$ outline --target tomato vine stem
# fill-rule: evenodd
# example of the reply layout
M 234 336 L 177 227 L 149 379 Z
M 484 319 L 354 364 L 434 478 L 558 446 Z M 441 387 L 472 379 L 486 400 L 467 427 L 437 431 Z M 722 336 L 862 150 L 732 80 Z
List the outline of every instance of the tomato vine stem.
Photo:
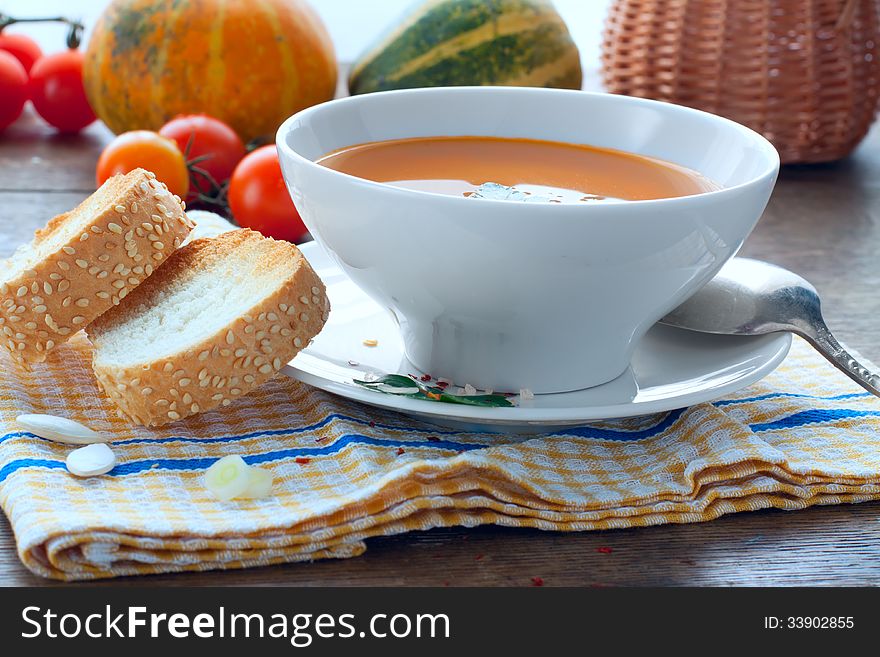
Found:
M 7 27 L 14 24 L 23 23 L 56 22 L 65 23 L 68 27 L 67 46 L 72 49 L 78 48 L 82 41 L 82 36 L 84 29 L 83 23 L 62 16 L 48 17 L 14 17 L 0 12 L 0 32 Z
M 191 183 L 197 176 L 210 186 L 210 191 L 206 193 L 202 191 L 200 185 L 195 185 L 198 192 L 196 202 L 210 206 L 220 211 L 228 220 L 232 216 L 228 204 L 228 181 L 220 183 L 206 170 L 198 166 L 202 162 L 211 158 L 211 154 L 205 154 L 191 158 L 191 151 L 195 135 L 190 134 L 183 154 L 186 166 L 191 175 Z

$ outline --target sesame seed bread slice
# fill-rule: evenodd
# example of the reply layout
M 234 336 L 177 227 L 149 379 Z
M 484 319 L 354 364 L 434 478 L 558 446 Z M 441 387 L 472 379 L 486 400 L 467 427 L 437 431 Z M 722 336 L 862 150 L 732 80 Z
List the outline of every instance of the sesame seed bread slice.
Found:
M 86 330 L 94 346 L 93 369 L 102 388 L 119 407 L 121 416 L 147 426 L 157 426 L 229 403 L 275 376 L 322 328 L 330 310 L 324 285 L 297 248 L 292 244 L 263 237 L 259 233 L 245 229 L 197 240 L 181 248 L 151 277 Z
M 121 300 L 152 273 L 186 238 L 192 227 L 184 212 L 182 203 L 152 173 L 139 169 L 127 174 L 111 177 L 93 194 L 73 210 L 55 217 L 36 233 L 32 242 L 19 248 L 9 259 L 0 264 L 0 342 L 20 365 L 43 361 L 54 346 L 63 342 Z

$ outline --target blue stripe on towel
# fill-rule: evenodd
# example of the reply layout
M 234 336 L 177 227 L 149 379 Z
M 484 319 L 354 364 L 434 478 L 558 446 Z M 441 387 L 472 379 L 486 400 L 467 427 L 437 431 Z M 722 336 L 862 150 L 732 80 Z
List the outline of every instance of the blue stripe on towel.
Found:
M 604 428 L 592 426 L 571 427 L 549 434 L 554 436 L 565 435 L 571 435 L 585 438 L 624 441 L 635 441 L 652 437 L 664 431 L 674 424 L 686 409 L 677 409 L 666 414 L 661 421 L 649 428 L 637 430 L 625 430 Z
M 287 449 L 245 456 L 245 460 L 251 464 L 269 463 L 297 457 L 324 456 L 338 453 L 350 445 L 360 444 L 388 447 L 430 448 L 443 450 L 468 451 L 492 447 L 486 444 L 464 443 L 448 440 L 433 441 L 380 439 L 360 434 L 345 434 L 331 444 L 324 446 Z M 755 432 L 777 430 L 862 417 L 880 417 L 880 411 L 844 409 L 814 409 L 793 414 L 775 421 L 750 425 L 750 429 Z M 637 430 L 624 430 L 587 426 L 566 428 L 550 435 L 559 436 L 569 435 L 593 439 L 636 441 L 656 436 L 672 426 L 686 409 L 678 409 L 667 414 L 656 424 L 648 428 Z M 136 439 L 114 443 L 120 445 L 142 443 L 164 443 L 177 441 L 207 443 L 222 443 L 256 437 L 298 434 L 316 430 L 337 419 L 363 424 L 368 422 L 359 419 L 333 414 L 318 423 L 302 428 L 258 432 L 217 438 L 195 439 L 186 438 Z M 170 470 L 205 470 L 218 459 L 215 458 L 184 458 L 180 459 L 147 459 L 119 464 L 108 475 L 121 476 L 143 472 L 155 467 Z M 28 458 L 11 461 L 0 469 L 0 484 L 14 472 L 27 468 L 65 469 L 64 461 Z M 6 434 L 0 440 L 33 435 L 27 432 L 20 431 Z M 869 393 L 852 393 L 826 399 L 844 399 L 864 396 Z M 452 435 L 466 432 L 431 430 L 431 434 Z M 376 427 L 403 431 L 417 430 L 377 424 Z M 765 395 L 750 401 L 757 401 L 774 395 Z M 747 400 L 726 400 L 730 403 Z
M 333 413 L 316 423 L 302 427 L 259 431 L 244 434 L 207 438 L 197 438 L 178 436 L 163 438 L 137 438 L 115 441 L 113 445 L 151 444 L 155 445 L 176 442 L 200 444 L 209 444 L 224 443 L 263 437 L 294 435 L 316 431 L 336 421 L 343 421 L 366 426 L 370 424 L 369 420 Z M 590 427 L 564 429 L 551 435 L 566 434 L 609 439 L 628 440 L 635 440 L 653 435 L 654 428 L 639 430 L 615 429 L 605 429 Z M 459 435 L 472 435 L 479 432 L 471 431 L 442 429 L 433 427 L 429 429 L 377 423 L 373 423 L 370 427 L 405 433 L 415 433 L 450 436 Z M 12 438 L 23 437 L 40 438 L 26 431 L 17 431 L 0 436 L 0 443 Z M 665 422 L 669 420 L 669 415 L 656 427 L 666 428 Z M 672 412 L 680 414 L 681 410 Z
M 839 400 L 868 397 L 872 397 L 871 393 L 866 392 L 856 393 L 848 393 L 831 396 L 818 396 L 803 394 L 778 392 L 780 393 L 770 393 L 754 397 L 735 399 L 729 399 L 717 401 L 713 403 L 716 407 L 720 407 L 735 404 L 745 403 L 770 399 L 786 397 L 787 398 L 802 398 L 822 400 Z
M 844 409 L 815 409 L 790 415 L 775 421 L 750 425 L 750 429 L 755 432 L 794 428 L 808 425 L 862 417 L 880 417 L 880 412 L 875 411 Z
M 489 445 L 461 443 L 441 440 L 437 442 L 384 440 L 358 434 L 347 434 L 328 446 L 319 447 L 297 448 L 243 456 L 244 460 L 250 464 L 259 464 L 299 457 L 326 456 L 340 452 L 346 447 L 353 444 L 366 444 L 384 447 L 393 447 L 432 448 L 465 452 L 486 447 Z M 134 474 L 152 469 L 155 463 L 160 469 L 173 470 L 205 470 L 220 457 L 211 458 L 149 459 L 119 463 L 108 475 L 115 476 Z M 28 459 L 20 459 L 9 463 L 0 470 L 0 484 L 12 473 L 24 468 L 41 467 L 55 469 L 62 469 L 66 467 L 63 461 Z
M 352 444 L 364 444 L 385 447 L 405 447 L 463 451 L 487 448 L 492 445 L 459 442 L 444 440 L 433 441 L 380 439 L 360 434 L 346 434 L 328 446 L 295 448 L 245 456 L 245 461 L 251 464 L 267 463 L 299 457 L 324 456 L 337 453 Z M 581 427 L 569 428 L 551 435 L 572 435 L 591 438 L 618 440 L 640 440 L 660 433 L 673 424 L 682 415 L 684 408 L 669 413 L 653 427 L 636 431 L 618 430 L 595 427 Z M 115 476 L 134 474 L 153 469 L 154 465 L 161 469 L 174 470 L 205 470 L 218 458 L 199 458 L 165 459 L 160 458 L 126 462 L 116 466 L 108 475 Z M 23 459 L 7 464 L 0 472 L 0 483 L 17 470 L 32 467 L 65 468 L 63 461 Z M 238 436 L 209 439 L 190 439 L 199 442 L 228 442 L 249 437 L 300 433 L 318 428 L 331 420 L 330 416 L 320 423 L 298 429 L 260 432 Z M 146 442 L 156 443 L 173 441 L 177 438 L 154 440 L 142 439 L 113 443 L 119 445 Z M 30 435 L 19 431 L 17 435 Z
M 31 468 L 36 467 L 52 469 L 65 469 L 66 465 L 63 461 L 59 461 L 39 459 L 22 459 L 13 461 L 0 468 L 0 483 L 2 483 L 9 475 L 18 470 L 25 468 Z
M 336 420 L 346 421 L 366 426 L 370 421 L 337 414 L 330 414 L 318 423 L 297 428 L 290 428 L 278 430 L 264 430 L 244 434 L 207 438 L 196 438 L 181 436 L 177 436 L 165 438 L 137 438 L 118 441 L 114 441 L 113 445 L 148 444 L 165 444 L 174 442 L 200 443 L 205 444 L 231 442 L 254 438 L 300 434 L 318 430 Z M 374 423 L 376 428 L 405 432 L 418 432 L 442 435 L 455 435 L 469 432 L 434 429 L 427 432 L 422 429 L 407 427 L 399 427 Z M 0 444 L 6 440 L 19 437 L 27 437 L 40 438 L 26 431 L 17 431 L 0 436 Z

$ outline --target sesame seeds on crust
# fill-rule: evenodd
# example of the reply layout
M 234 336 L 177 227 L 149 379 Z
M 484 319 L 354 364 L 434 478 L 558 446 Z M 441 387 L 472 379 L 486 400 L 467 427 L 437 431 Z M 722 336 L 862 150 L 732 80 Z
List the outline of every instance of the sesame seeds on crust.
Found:
M 96 357 L 94 365 L 95 373 L 103 388 L 128 418 L 148 426 L 157 426 L 182 419 L 194 414 L 229 405 L 277 374 L 323 327 L 324 321 L 314 310 L 316 306 L 326 311 L 329 307 L 322 282 L 294 246 L 276 242 L 271 251 L 279 258 L 295 257 L 301 260 L 297 269 L 285 280 L 279 280 L 276 288 L 211 336 L 195 344 L 188 344 L 177 353 L 142 364 L 115 366 Z M 234 248 L 238 241 L 269 240 L 249 231 L 234 231 L 224 240 L 196 240 L 177 253 L 147 285 L 137 291 L 135 303 L 143 303 L 149 296 L 151 289 L 164 285 L 167 278 L 184 274 L 184 269 L 196 266 L 200 256 L 208 257 L 210 249 Z M 88 329 L 99 355 L 101 349 L 101 333 L 124 325 L 126 307 L 122 306 L 101 319 Z M 306 322 L 299 317 L 307 306 L 313 311 Z M 302 304 L 302 295 L 308 296 L 309 304 Z M 117 390 L 118 383 L 126 386 L 124 391 Z
M 183 239 L 192 227 L 181 206 L 162 185 L 149 185 L 146 194 L 139 183 L 157 183 L 146 171 L 137 170 L 108 180 L 96 194 L 97 201 L 84 203 L 72 211 L 58 216 L 37 232 L 30 248 L 36 251 L 59 230 L 66 230 L 70 222 L 80 222 L 83 226 L 53 252 L 44 254 L 27 269 L 0 283 L 0 346 L 5 347 L 16 362 L 22 365 L 45 360 L 47 353 L 122 299 L 152 273 L 153 265 L 137 274 L 130 273 L 139 265 L 133 257 L 153 251 L 161 255 L 152 261 L 156 265 L 170 254 L 171 250 L 155 250 L 147 240 L 131 239 L 130 249 L 117 250 L 122 225 L 135 219 L 129 212 L 136 205 L 138 223 L 149 219 L 157 202 L 153 195 L 158 195 L 162 203 L 178 220 L 169 225 L 176 239 Z M 105 208 L 87 217 L 82 214 L 96 204 Z M 128 272 L 122 279 L 110 272 L 121 266 Z M 2 327 L 18 325 L 9 335 Z

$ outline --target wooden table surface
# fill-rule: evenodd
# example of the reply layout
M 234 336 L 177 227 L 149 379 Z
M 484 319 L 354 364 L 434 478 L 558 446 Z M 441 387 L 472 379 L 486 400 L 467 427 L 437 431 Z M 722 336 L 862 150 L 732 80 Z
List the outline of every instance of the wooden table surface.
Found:
M 547 585 L 880 585 L 880 503 L 818 508 L 794 512 L 768 511 L 737 514 L 708 523 L 583 533 L 553 533 L 495 528 L 437 530 L 369 540 L 366 554 L 357 558 L 235 571 L 116 579 L 104 585 L 143 585 L 529 585 L 532 577 L 541 577 Z M 770 260 L 802 273 L 818 288 L 825 302 L 826 317 L 838 336 L 871 358 L 880 362 L 880 264 L 880 129 L 875 129 L 853 157 L 839 164 L 785 168 L 767 211 L 742 254 Z M 0 258 L 7 255 L 53 215 L 69 209 L 94 190 L 94 168 L 99 152 L 111 135 L 102 125 L 94 125 L 77 137 L 59 137 L 28 115 L 0 137 Z M 18 560 L 14 538 L 6 519 L 0 515 L 0 585 L 39 585 L 52 584 L 27 572 Z

